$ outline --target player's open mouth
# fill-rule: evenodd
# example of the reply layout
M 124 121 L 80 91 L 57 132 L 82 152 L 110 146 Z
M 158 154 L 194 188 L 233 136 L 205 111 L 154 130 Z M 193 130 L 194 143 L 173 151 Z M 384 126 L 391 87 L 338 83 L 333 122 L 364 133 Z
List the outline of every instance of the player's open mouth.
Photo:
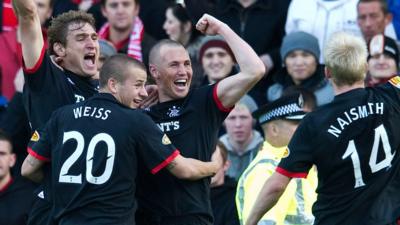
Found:
M 94 67 L 95 65 L 95 59 L 96 61 L 95 56 L 96 56 L 95 53 L 88 53 L 84 55 L 84 61 L 86 65 L 90 67 Z
M 132 101 L 136 104 L 141 104 L 143 100 L 141 99 L 135 99 Z
M 185 87 L 187 84 L 187 79 L 179 79 L 177 80 L 173 83 L 177 86 L 181 87 Z

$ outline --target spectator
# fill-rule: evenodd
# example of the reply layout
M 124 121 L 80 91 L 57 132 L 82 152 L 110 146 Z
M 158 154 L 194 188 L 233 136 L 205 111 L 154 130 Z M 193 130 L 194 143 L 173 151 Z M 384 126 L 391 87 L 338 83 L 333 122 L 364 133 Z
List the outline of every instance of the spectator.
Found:
M 223 121 L 237 101 L 263 76 L 264 66 L 259 58 L 249 45 L 241 39 L 225 24 L 211 16 L 205 14 L 196 25 L 197 29 L 208 35 L 222 35 L 234 53 L 242 71 L 213 85 L 190 90 L 192 71 L 189 55 L 182 45 L 171 40 L 163 40 L 154 46 L 150 54 L 150 71 L 158 87 L 158 95 L 159 103 L 149 108 L 148 113 L 164 132 L 171 137 L 173 143 L 181 150 L 186 150 L 183 154 L 205 161 L 209 160 L 217 142 L 217 135 Z M 168 177 L 164 174 L 154 176 L 148 173 L 143 173 L 138 176 L 139 184 L 143 185 L 137 190 L 139 206 L 137 216 L 137 224 L 165 224 L 208 225 L 213 223 L 212 210 L 210 206 L 209 185 L 209 179 L 203 179 L 193 183 L 184 182 Z
M 397 39 L 399 39 L 400 37 L 400 2 L 396 0 L 387 0 L 388 4 L 389 10 L 393 16 L 392 22 L 395 30 Z
M 211 204 L 213 212 L 214 220 L 214 225 L 239 225 L 238 216 L 236 206 L 234 201 L 237 183 L 234 179 L 225 175 L 226 172 L 230 166 L 230 162 L 228 159 L 228 153 L 226 148 L 222 142 L 218 141 L 216 146 L 217 150 L 212 154 L 222 158 L 223 165 L 211 179 L 211 185 L 210 183 L 211 191 Z
M 15 14 L 13 11 L 12 4 L 12 0 L 3 0 L 0 5 L 0 17 L 1 15 L 0 22 L 0 33 L 8 31 L 15 30 L 17 27 L 18 22 Z
M 396 36 L 392 22 L 392 14 L 389 12 L 388 5 L 386 0 L 359 0 L 357 7 L 357 23 L 360 28 L 364 38 L 367 43 L 370 42 L 372 37 L 378 34 L 383 34 L 396 40 Z
M 249 217 L 250 212 L 264 183 L 273 173 L 281 159 L 288 156 L 287 146 L 293 134 L 304 115 L 306 110 L 312 110 L 312 108 L 305 109 L 305 105 L 315 105 L 315 98 L 304 97 L 297 92 L 282 97 L 262 107 L 255 112 L 255 116 L 260 123 L 264 131 L 265 141 L 261 149 L 255 158 L 250 164 L 239 179 L 236 196 L 236 202 L 241 223 L 242 225 Z M 263 215 L 259 224 L 295 225 L 306 224 L 311 225 L 313 221 L 313 217 L 311 212 L 311 208 L 316 198 L 315 190 L 317 178 L 315 170 L 312 170 L 307 178 L 303 180 L 298 179 L 291 182 L 278 203 L 267 213 Z
M 169 38 L 182 44 L 187 50 L 189 54 L 192 63 L 193 73 L 192 86 L 198 87 L 200 82 L 203 75 L 203 70 L 199 62 L 198 58 L 198 54 L 201 42 L 202 36 L 199 31 L 196 30 L 191 21 L 184 6 L 180 4 L 175 4 L 168 7 L 166 11 L 166 19 L 163 25 L 163 28 L 166 32 Z
M 154 45 L 155 41 L 153 38 L 146 33 L 142 22 L 138 15 L 139 13 L 139 4 L 138 0 L 101 0 L 102 12 L 107 19 L 107 23 L 103 25 L 98 33 L 100 38 L 112 42 L 119 53 L 124 53 L 134 58 L 144 62 L 147 66 L 147 59 L 150 48 Z
M 290 0 L 222 0 L 214 1 L 215 4 L 210 4 L 211 1 L 184 0 L 189 10 L 189 14 L 199 14 L 199 12 L 192 12 L 201 9 L 208 10 L 205 12 L 214 12 L 217 18 L 224 22 L 249 44 L 260 57 L 266 67 L 266 74 L 273 74 L 281 65 L 281 60 L 279 56 L 279 50 L 285 33 L 284 28 L 289 4 Z M 260 105 L 266 103 L 266 99 L 264 94 L 266 89 L 273 83 L 272 76 L 267 76 L 257 83 L 248 94 Z
M 315 225 L 326 224 L 395 224 L 399 217 L 400 202 L 398 173 L 400 157 L 398 153 L 400 142 L 399 129 L 400 115 L 398 111 L 400 104 L 400 77 L 396 76 L 384 85 L 373 88 L 364 88 L 364 81 L 366 72 L 367 50 L 364 40 L 359 37 L 344 33 L 339 33 L 332 36 L 326 45 L 324 53 L 326 65 L 326 74 L 334 86 L 335 94 L 334 101 L 310 113 L 304 118 L 291 139 L 288 146 L 289 155 L 281 160 L 275 172 L 265 183 L 254 205 L 246 225 L 256 225 L 259 219 L 277 202 L 292 178 L 304 178 L 314 164 L 318 169 L 318 177 L 317 200 L 313 206 L 313 214 L 315 218 Z
M 303 31 L 314 35 L 318 40 L 320 49 L 323 49 L 328 38 L 334 33 L 338 31 L 343 31 L 352 33 L 361 36 L 360 28 L 357 25 L 357 4 L 358 0 L 310 0 L 306 1 L 302 0 L 292 0 L 289 7 L 285 28 L 287 34 L 297 31 Z M 319 61 L 321 63 L 325 62 L 321 54 Z
M 98 62 L 97 67 L 98 65 L 98 69 L 99 73 L 102 66 L 106 60 L 108 58 L 113 55 L 117 54 L 117 52 L 114 46 L 109 42 L 105 40 L 101 39 L 102 40 L 99 40 L 100 53 Z
M 229 46 L 223 38 L 218 36 L 209 36 L 204 38 L 200 48 L 199 55 L 198 57 L 203 68 L 204 74 L 203 80 L 200 86 L 216 83 L 221 80 L 238 72 L 235 66 L 236 61 L 232 51 Z
M 226 173 L 226 175 L 234 179 L 237 181 L 243 172 L 254 158 L 255 158 L 264 140 L 259 132 L 254 129 L 255 121 L 252 116 L 252 114 L 257 108 L 255 101 L 249 96 L 245 94 L 235 106 L 224 121 L 224 124 L 227 132 L 228 133 L 220 137 L 220 141 L 225 145 L 228 151 L 228 159 L 231 163 L 231 165 Z
M 11 140 L 0 130 L 0 220 L 2 224 L 13 225 L 26 225 L 29 213 L 33 202 L 34 196 L 33 192 L 35 185 L 20 176 L 12 176 L 11 169 L 14 165 L 16 161 L 16 155 L 13 153 Z
M 291 86 L 299 86 L 314 93 L 316 97 L 318 106 L 323 105 L 332 101 L 334 95 L 332 86 L 325 77 L 323 71 L 323 66 L 318 63 L 318 59 L 320 58 L 320 51 L 317 38 L 306 32 L 299 31 L 288 34 L 284 39 L 281 49 L 281 56 L 284 63 L 283 69 L 277 72 L 274 77 L 275 84 L 268 88 L 267 93 L 267 98 L 269 102 L 273 101 L 279 98 L 286 89 Z
M 371 87 L 381 84 L 385 83 L 391 78 L 397 74 L 399 66 L 399 50 L 394 40 L 388 37 L 381 34 L 378 34 L 373 37 L 370 42 L 368 48 L 369 52 L 368 61 L 368 72 L 365 80 L 366 86 Z

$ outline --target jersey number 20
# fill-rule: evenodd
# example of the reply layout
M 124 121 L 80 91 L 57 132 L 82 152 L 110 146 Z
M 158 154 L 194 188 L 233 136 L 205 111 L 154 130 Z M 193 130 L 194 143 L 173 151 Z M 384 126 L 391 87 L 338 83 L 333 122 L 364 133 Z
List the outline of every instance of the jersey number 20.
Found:
M 375 130 L 374 140 L 370 157 L 369 161 L 369 165 L 372 173 L 378 172 L 380 170 L 387 167 L 391 166 L 391 163 L 395 154 L 394 152 L 392 155 L 391 148 L 389 142 L 387 133 L 383 125 L 379 125 Z M 353 164 L 355 180 L 355 188 L 361 187 L 365 185 L 362 177 L 360 161 L 359 158 L 354 141 L 355 140 L 350 140 L 347 148 L 341 159 L 344 159 L 350 156 Z M 377 162 L 378 155 L 378 151 L 380 142 L 382 142 L 384 154 L 385 154 L 385 158 L 379 162 Z
M 87 149 L 86 158 L 86 180 L 90 183 L 99 185 L 104 183 L 108 181 L 111 175 L 113 169 L 115 154 L 115 143 L 112 137 L 105 133 L 99 133 L 94 136 L 90 141 Z M 83 135 L 77 131 L 70 131 L 68 132 L 64 132 L 63 140 L 63 144 L 69 140 L 74 139 L 77 143 L 77 147 L 71 155 L 63 164 L 60 171 L 59 180 L 60 183 L 75 183 L 82 184 L 82 174 L 76 175 L 69 175 L 68 172 L 71 167 L 78 159 L 82 154 L 84 150 L 85 142 Z M 105 169 L 103 173 L 99 176 L 94 176 L 92 173 L 93 165 L 93 161 L 96 145 L 100 142 L 104 142 L 107 146 L 107 157 Z

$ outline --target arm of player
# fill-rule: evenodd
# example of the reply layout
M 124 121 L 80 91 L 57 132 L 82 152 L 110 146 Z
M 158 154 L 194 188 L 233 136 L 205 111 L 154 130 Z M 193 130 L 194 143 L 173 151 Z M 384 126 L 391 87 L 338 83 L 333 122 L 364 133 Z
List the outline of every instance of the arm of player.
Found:
M 262 78 L 265 72 L 265 66 L 261 60 L 251 47 L 234 32 L 228 25 L 209 15 L 205 14 L 197 23 L 196 28 L 203 33 L 210 35 L 220 34 L 224 38 L 233 52 L 237 62 L 239 64 L 241 72 L 233 76 L 228 77 L 219 82 L 217 89 L 217 96 L 225 108 L 230 108 Z
M 44 43 L 42 34 L 40 21 L 35 2 L 32 0 L 13 0 L 13 6 L 16 12 L 18 18 L 20 33 L 21 33 L 20 37 L 22 46 L 22 52 L 24 61 L 26 68 L 33 68 L 37 62 L 39 60 Z
M 166 168 L 175 176 L 181 179 L 194 180 L 203 179 L 201 178 L 214 176 L 217 171 L 223 167 L 223 161 L 221 157 L 217 157 L 218 154 L 213 154 L 211 162 L 205 162 L 191 158 L 187 158 L 182 156 L 183 155 L 178 155 L 175 159 L 168 164 Z
M 257 225 L 258 222 L 266 212 L 272 208 L 276 204 L 290 182 L 291 178 L 278 173 L 274 172 L 270 178 L 266 180 L 263 187 L 258 196 L 256 201 L 246 222 L 245 225 Z
M 28 154 L 23 163 L 21 169 L 21 175 L 37 183 L 39 183 L 43 180 L 44 174 L 43 176 L 43 172 L 41 169 L 44 163 L 45 162 L 38 159 L 37 159 L 31 155 Z

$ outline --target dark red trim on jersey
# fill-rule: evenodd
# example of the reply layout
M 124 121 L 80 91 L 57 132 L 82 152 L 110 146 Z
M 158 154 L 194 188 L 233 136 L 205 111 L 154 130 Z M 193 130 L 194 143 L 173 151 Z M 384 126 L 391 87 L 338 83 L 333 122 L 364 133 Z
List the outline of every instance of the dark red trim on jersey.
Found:
M 290 172 L 282 168 L 278 167 L 276 168 L 276 172 L 277 172 L 285 176 L 293 178 L 306 178 L 308 174 L 306 173 L 296 173 Z
M 224 107 L 222 103 L 218 97 L 217 92 L 218 83 L 216 84 L 215 85 L 213 91 L 213 96 L 214 100 L 217 105 L 218 109 L 224 112 L 230 112 L 234 107 L 235 106 L 228 108 Z
M 38 60 L 32 68 L 26 68 L 24 61 L 23 64 L 23 69 L 25 73 L 30 74 L 35 73 L 39 68 L 42 63 L 44 57 L 45 51 L 46 49 L 45 44 L 43 44 L 39 59 Z
M 153 174 L 156 174 L 158 172 L 166 166 L 172 161 L 180 154 L 179 150 L 176 149 L 170 156 L 158 165 L 151 170 L 152 175 Z
M 28 148 L 28 153 L 35 158 L 41 161 L 48 162 L 50 161 L 50 159 L 46 157 L 40 155 L 33 150 L 29 147 Z
M 13 183 L 13 179 L 11 176 L 11 179 L 7 182 L 9 183 L 5 183 L 7 184 L 2 188 L 0 189 L 0 193 L 6 191 L 4 190 L 8 190 L 6 189 L 10 187 L 9 186 Z

